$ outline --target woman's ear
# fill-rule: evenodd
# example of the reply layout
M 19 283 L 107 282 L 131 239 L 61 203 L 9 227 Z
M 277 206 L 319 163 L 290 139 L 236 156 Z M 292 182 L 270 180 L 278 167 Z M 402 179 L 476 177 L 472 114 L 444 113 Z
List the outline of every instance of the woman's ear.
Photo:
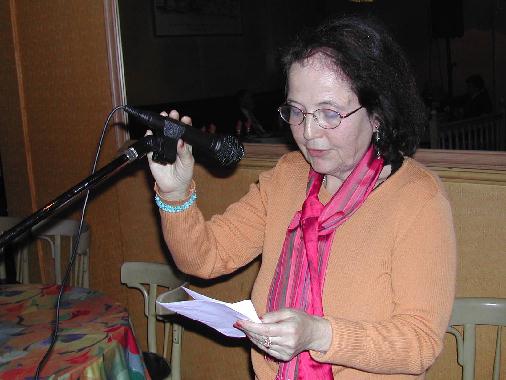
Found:
M 376 132 L 379 128 L 380 124 L 380 122 L 377 116 L 377 115 L 374 114 L 369 117 L 371 126 L 372 128 L 372 132 Z

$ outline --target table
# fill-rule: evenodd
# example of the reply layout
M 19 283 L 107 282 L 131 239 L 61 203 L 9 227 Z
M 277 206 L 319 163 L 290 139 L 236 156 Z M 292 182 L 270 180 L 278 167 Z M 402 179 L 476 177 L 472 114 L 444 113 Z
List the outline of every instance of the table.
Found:
M 41 379 L 48 380 L 129 379 L 134 380 L 149 379 L 129 321 L 128 313 L 123 307 L 97 291 L 83 288 L 67 288 L 64 293 L 61 304 L 59 337 L 47 362 L 41 373 Z M 0 285 L 0 379 L 8 380 L 33 378 L 38 364 L 48 348 L 55 316 L 55 303 L 59 289 L 57 285 L 24 284 L 26 285 Z

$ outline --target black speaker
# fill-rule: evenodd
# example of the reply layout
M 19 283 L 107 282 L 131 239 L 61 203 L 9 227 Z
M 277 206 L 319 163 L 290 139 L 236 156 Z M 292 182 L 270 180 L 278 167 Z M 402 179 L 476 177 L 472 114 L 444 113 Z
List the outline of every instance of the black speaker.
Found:
M 463 0 L 431 0 L 431 13 L 432 35 L 433 38 L 445 38 L 462 37 L 464 32 L 463 17 Z

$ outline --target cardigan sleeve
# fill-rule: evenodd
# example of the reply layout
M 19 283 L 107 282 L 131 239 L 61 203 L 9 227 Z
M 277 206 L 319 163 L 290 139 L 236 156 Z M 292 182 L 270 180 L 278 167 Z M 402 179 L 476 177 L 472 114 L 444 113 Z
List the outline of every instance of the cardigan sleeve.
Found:
M 251 185 L 248 193 L 237 202 L 230 205 L 222 215 L 215 215 L 209 221 L 205 221 L 201 211 L 194 205 L 182 212 L 176 213 L 168 213 L 160 210 L 163 235 L 166 243 L 178 268 L 184 272 L 202 278 L 211 278 L 230 273 L 250 262 L 261 253 L 264 241 L 266 210 L 266 189 L 270 186 L 273 169 L 260 174 L 259 183 Z
M 393 310 L 390 318 L 376 322 L 347 320 L 325 316 L 332 326 L 332 341 L 330 349 L 325 353 L 309 352 L 315 360 L 375 373 L 392 374 L 396 373 L 421 374 L 431 365 L 442 349 L 442 342 L 451 313 L 455 289 L 456 263 L 456 245 L 449 201 L 439 192 L 420 206 L 418 213 L 403 223 L 392 253 L 391 281 L 393 294 Z

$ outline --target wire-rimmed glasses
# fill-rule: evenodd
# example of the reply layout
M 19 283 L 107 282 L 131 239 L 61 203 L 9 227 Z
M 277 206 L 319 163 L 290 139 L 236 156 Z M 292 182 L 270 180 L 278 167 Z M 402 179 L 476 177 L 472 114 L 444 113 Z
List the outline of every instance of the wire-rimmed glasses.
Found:
M 289 124 L 294 126 L 302 124 L 304 122 L 307 115 L 311 115 L 319 126 L 324 129 L 333 129 L 338 127 L 343 119 L 348 117 L 364 107 L 362 106 L 342 116 L 339 112 L 329 109 L 318 109 L 313 112 L 306 112 L 293 105 L 287 104 L 283 104 L 277 109 L 282 119 Z

